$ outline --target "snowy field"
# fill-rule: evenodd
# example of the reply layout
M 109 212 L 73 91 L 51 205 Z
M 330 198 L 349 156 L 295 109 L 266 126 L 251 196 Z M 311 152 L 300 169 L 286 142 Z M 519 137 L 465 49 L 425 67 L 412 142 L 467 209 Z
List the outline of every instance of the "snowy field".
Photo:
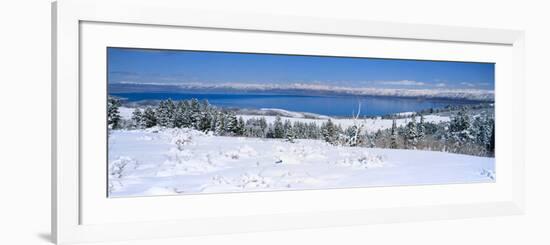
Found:
M 494 158 L 479 157 L 438 152 L 410 150 L 374 149 L 369 148 L 334 146 L 319 140 L 297 140 L 293 143 L 278 139 L 269 139 L 215 136 L 190 129 L 167 129 L 152 128 L 140 130 L 113 130 L 109 137 L 109 197 L 168 195 L 195 193 L 209 193 L 301 189 L 315 189 L 407 185 L 494 182 Z M 390 120 L 374 120 L 371 124 L 377 127 L 388 127 L 392 125 Z M 319 119 L 299 119 L 303 120 L 321 120 Z

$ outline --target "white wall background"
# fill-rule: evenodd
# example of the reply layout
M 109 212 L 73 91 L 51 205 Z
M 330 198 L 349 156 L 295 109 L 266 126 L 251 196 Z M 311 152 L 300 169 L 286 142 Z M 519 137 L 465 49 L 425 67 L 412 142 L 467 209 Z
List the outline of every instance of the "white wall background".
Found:
M 547 74 L 549 69 L 550 19 L 545 1 L 462 0 L 458 1 L 424 0 L 407 1 L 379 0 L 375 1 L 353 0 L 322 1 L 318 0 L 279 0 L 259 1 L 249 0 L 217 1 L 203 0 L 189 3 L 190 8 L 202 9 L 233 10 L 281 14 L 423 23 L 502 28 L 519 28 L 527 30 L 527 88 L 528 92 L 527 179 L 527 214 L 523 216 L 383 225 L 271 232 L 123 243 L 116 244 L 336 244 L 521 244 L 550 244 L 549 232 L 550 222 L 550 161 L 545 153 L 550 137 L 548 132 L 549 112 L 548 107 L 549 80 Z M 50 228 L 50 66 L 50 0 L 14 0 L 3 2 L 0 8 L 0 210 L 0 244 L 48 244 Z

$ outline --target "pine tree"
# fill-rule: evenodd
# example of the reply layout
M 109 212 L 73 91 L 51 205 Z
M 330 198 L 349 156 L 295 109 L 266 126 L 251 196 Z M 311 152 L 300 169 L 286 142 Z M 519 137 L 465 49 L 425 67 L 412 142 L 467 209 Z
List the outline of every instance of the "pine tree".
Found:
M 135 109 L 132 114 L 132 118 L 131 116 L 133 127 L 138 128 L 143 128 L 145 127 L 144 122 L 143 115 L 142 111 L 138 108 L 135 108 Z
M 495 150 L 495 125 L 494 122 L 491 128 L 491 137 L 488 149 L 490 153 L 492 153 L 494 156 Z
M 243 135 L 249 137 L 257 137 L 261 138 L 265 136 L 261 128 L 261 124 L 260 119 L 254 118 L 250 118 L 245 123 L 242 119 L 244 127 L 243 131 Z M 239 124 L 241 124 L 240 120 L 241 122 L 242 117 L 240 117 L 239 120 Z
M 416 121 L 415 116 L 413 116 L 411 121 L 407 124 L 405 134 L 405 143 L 408 149 L 416 149 L 417 144 L 419 135 L 417 129 L 417 125 Z
M 155 111 L 150 107 L 148 107 L 144 110 L 143 115 L 143 123 L 144 127 L 149 128 L 157 125 L 157 116 L 156 118 Z
M 321 132 L 323 139 L 327 142 L 331 144 L 338 144 L 338 128 L 330 119 L 327 122 L 323 123 L 322 127 L 321 125 Z
M 242 136 L 244 135 L 245 131 L 245 123 L 243 118 L 241 117 L 238 118 L 237 131 L 237 135 Z
M 316 139 L 322 138 L 321 137 L 321 131 L 320 129 L 315 122 L 310 122 L 307 127 L 308 129 L 307 138 Z
M 375 136 L 376 135 L 372 134 L 365 133 L 362 140 L 360 137 L 360 142 L 359 140 L 358 145 L 366 145 L 370 148 L 375 148 L 376 146 Z
M 203 100 L 200 104 L 199 111 L 200 109 L 200 118 L 199 122 L 198 129 L 205 132 L 209 130 L 211 126 L 212 121 L 211 110 L 212 110 L 207 100 Z
M 493 120 L 488 118 L 489 117 L 476 117 L 472 125 L 471 129 L 471 133 L 476 139 L 476 143 L 487 149 L 490 144 L 493 124 Z
M 292 125 L 290 120 L 286 119 L 283 124 L 284 136 L 284 138 L 288 138 L 291 135 L 293 135 L 292 129 Z
M 287 119 L 287 121 L 286 119 L 283 125 L 284 137 L 287 141 L 288 141 L 293 143 L 295 138 L 296 138 L 295 133 L 292 126 L 291 121 Z
M 171 128 L 174 127 L 175 117 L 174 118 L 176 106 L 175 105 L 171 99 L 167 99 L 169 100 L 161 101 L 156 109 L 157 123 L 160 126 L 167 127 Z
M 373 143 L 373 147 L 376 147 L 383 148 L 387 147 L 386 144 L 383 133 L 382 132 L 379 128 L 376 133 L 374 135 Z
M 214 109 L 211 113 L 211 120 L 209 132 L 210 131 L 215 133 L 217 129 L 218 120 L 219 120 L 217 111 L 215 110 Z
M 174 119 L 173 126 L 179 128 L 186 127 L 190 126 L 186 123 L 187 118 L 186 117 L 186 111 L 187 109 L 185 101 L 178 101 L 176 104 L 174 114 Z
M 420 121 L 418 125 L 418 137 L 419 141 L 424 139 L 426 133 L 425 119 L 422 113 L 420 116 Z
M 227 118 L 226 125 L 226 132 L 230 134 L 231 135 L 238 135 L 239 131 L 238 119 L 237 118 L 234 113 L 230 113 Z
M 390 148 L 395 149 L 399 148 L 398 147 L 397 138 L 397 130 L 396 121 L 397 120 L 393 119 L 392 124 L 390 140 Z
M 259 120 L 259 125 L 261 132 L 261 137 L 265 137 L 267 132 L 268 125 L 266 119 L 263 117 L 262 116 Z
M 461 109 L 457 114 L 451 121 L 449 125 L 449 138 L 453 140 L 456 144 L 461 145 L 465 143 L 470 137 L 470 131 L 469 133 L 470 123 L 470 119 L 465 109 Z
M 201 116 L 198 127 L 198 130 L 205 132 L 206 132 L 211 128 L 212 118 L 211 114 L 209 110 L 205 111 L 201 111 Z
M 339 124 L 334 127 L 334 144 L 337 145 L 344 145 L 346 142 L 344 137 L 341 137 L 344 135 L 344 131 L 341 125 Z
M 273 137 L 276 138 L 282 138 L 285 136 L 284 127 L 282 122 L 280 116 L 277 116 L 273 124 Z
M 306 124 L 302 122 L 298 121 L 295 121 L 292 126 L 295 139 L 296 138 L 307 138 L 306 131 Z
M 191 127 L 197 129 L 199 128 L 200 119 L 201 119 L 200 105 L 199 101 L 195 98 L 194 98 L 192 99 L 191 99 L 189 107 L 190 107 L 190 113 L 189 117 L 191 122 Z
M 266 134 L 266 138 L 275 138 L 274 128 L 271 123 L 269 125 L 268 123 L 268 128 Z
M 494 123 L 494 119 L 487 116 L 479 116 L 474 119 L 470 128 L 470 135 L 474 137 L 474 142 L 484 150 L 480 154 L 484 155 L 488 153 L 492 153 L 493 150 L 491 145 L 493 138 Z
M 107 121 L 108 127 L 112 129 L 116 129 L 120 128 L 121 121 L 121 117 L 119 112 L 119 108 L 121 104 L 120 100 L 116 98 L 110 96 L 108 97 L 107 106 Z
M 216 118 L 217 118 L 216 123 L 216 127 L 215 131 L 216 135 L 225 135 L 226 131 L 226 123 L 227 119 L 226 114 L 222 112 L 218 112 Z

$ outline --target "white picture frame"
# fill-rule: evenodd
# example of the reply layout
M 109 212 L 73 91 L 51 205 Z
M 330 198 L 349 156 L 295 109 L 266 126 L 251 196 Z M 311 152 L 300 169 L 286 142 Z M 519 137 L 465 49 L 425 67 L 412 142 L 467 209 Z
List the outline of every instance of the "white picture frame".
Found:
M 342 225 L 371 224 L 520 214 L 524 212 L 524 86 L 523 76 L 524 36 L 523 31 L 378 22 L 373 21 L 339 20 L 290 16 L 272 16 L 247 13 L 227 13 L 187 10 L 184 2 L 172 1 L 149 1 L 145 0 L 120 1 L 62 0 L 52 4 L 52 114 L 52 238 L 58 244 L 67 243 L 161 238 L 194 235 L 301 228 L 310 228 Z M 508 149 L 506 153 L 508 174 L 497 188 L 501 195 L 485 199 L 456 200 L 402 203 L 400 199 L 389 200 L 386 206 L 350 206 L 336 204 L 312 210 L 270 207 L 255 213 L 240 213 L 236 215 L 222 212 L 210 215 L 180 216 L 174 215 L 174 219 L 151 219 L 156 215 L 167 215 L 162 213 L 151 213 L 139 219 L 131 219 L 121 216 L 111 220 L 98 219 L 86 223 L 83 217 L 98 216 L 103 211 L 109 214 L 110 205 L 84 215 L 84 210 L 102 201 L 89 199 L 83 186 L 83 177 L 89 173 L 82 166 L 82 94 L 90 91 L 83 91 L 81 86 L 83 63 L 83 26 L 89 23 L 101 23 L 151 27 L 189 28 L 219 31 L 261 32 L 274 35 L 278 33 L 321 37 L 362 38 L 436 42 L 446 44 L 467 44 L 505 47 L 507 67 L 505 77 L 496 77 L 502 81 L 497 87 L 497 101 L 514 99 L 514 103 L 506 103 L 507 111 L 500 114 L 509 117 L 511 121 L 496 131 L 509 131 L 509 135 L 497 137 L 497 142 L 506 142 Z M 455 187 L 399 187 L 399 193 L 429 193 L 419 199 L 430 199 L 430 195 L 461 188 L 466 192 L 485 188 L 489 193 L 494 186 L 474 185 Z M 332 190 L 328 191 L 307 191 L 311 197 L 348 198 L 363 193 L 358 190 Z M 168 197 L 151 197 L 137 205 L 165 205 L 166 209 L 181 202 L 181 196 Z M 299 198 L 301 192 L 279 193 L 255 193 L 248 201 L 277 196 L 284 199 Z M 218 197 L 237 203 L 246 196 L 238 194 Z M 371 190 L 364 195 L 383 197 L 387 189 L 376 191 Z M 497 115 L 502 111 L 497 104 Z M 134 208 L 133 212 L 144 211 Z M 456 55 L 453 60 L 462 58 Z M 127 216 L 134 215 L 128 211 Z

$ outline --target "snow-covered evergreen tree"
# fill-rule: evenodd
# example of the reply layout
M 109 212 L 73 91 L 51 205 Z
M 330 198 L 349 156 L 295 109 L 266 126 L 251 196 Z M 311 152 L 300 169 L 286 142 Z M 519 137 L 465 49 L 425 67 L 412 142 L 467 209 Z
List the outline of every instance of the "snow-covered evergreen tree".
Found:
M 161 101 L 158 106 L 155 113 L 157 117 L 157 124 L 160 126 L 166 127 L 170 127 L 170 128 L 174 127 L 175 117 L 174 118 L 176 106 L 175 105 L 171 99 Z
M 226 131 L 226 125 L 227 119 L 226 114 L 222 112 L 218 112 L 216 118 L 217 118 L 216 122 L 216 126 L 215 131 L 216 135 L 225 135 Z
M 422 141 L 426 134 L 425 121 L 424 115 L 422 113 L 420 116 L 420 121 L 417 126 L 418 128 L 418 140 L 421 141 Z
M 406 126 L 404 138 L 405 142 L 405 146 L 409 149 L 416 149 L 418 142 L 419 135 L 417 130 L 418 130 L 415 116 L 413 116 L 411 120 Z
M 118 129 L 121 125 L 121 119 L 122 119 L 119 112 L 119 108 L 121 104 L 120 100 L 114 97 L 109 96 L 107 102 L 107 119 L 108 127 L 111 129 Z
M 188 114 L 191 123 L 191 127 L 194 128 L 199 128 L 199 125 L 201 118 L 200 104 L 198 100 L 199 99 L 194 98 L 192 99 L 191 99 L 189 103 L 190 111 L 189 116 Z
M 274 127 L 270 124 L 272 123 L 268 124 L 268 128 L 266 134 L 266 138 L 275 138 Z
M 287 119 L 288 120 L 285 120 L 283 124 L 284 138 L 287 139 L 290 137 L 294 137 L 294 134 L 291 121 Z
M 147 128 L 149 128 L 157 125 L 157 118 L 155 114 L 155 111 L 150 107 L 148 107 L 144 110 L 143 115 L 143 125 Z
M 399 148 L 398 147 L 397 138 L 397 131 L 396 120 L 394 119 L 393 118 L 392 125 L 390 139 L 390 148 L 395 149 Z
M 478 136 L 479 140 L 479 142 L 486 146 L 490 145 L 491 139 L 493 133 L 494 127 L 494 119 L 488 117 L 484 117 L 484 119 L 482 120 L 483 124 L 484 125 L 479 127 L 484 131 L 482 132 L 480 132 Z
M 238 118 L 237 130 L 236 134 L 240 136 L 244 135 L 245 129 L 245 123 L 243 118 L 241 117 Z
M 386 137 L 382 131 L 382 130 L 378 129 L 372 138 L 373 146 L 371 147 L 383 148 L 388 147 L 386 143 Z
M 329 119 L 329 120 L 321 125 L 321 132 L 323 139 L 327 142 L 331 144 L 339 144 L 338 140 L 339 132 L 338 126 L 337 126 L 333 123 L 331 119 Z
M 360 138 L 360 139 L 358 143 L 361 146 L 366 146 L 370 148 L 375 148 L 376 146 L 376 142 L 374 138 L 374 135 L 367 132 Z
M 199 111 L 200 109 L 200 117 L 197 129 L 205 132 L 211 129 L 212 117 L 211 107 L 207 100 L 203 100 L 200 104 Z
M 295 121 L 292 126 L 293 131 L 295 138 L 307 139 L 308 137 L 308 130 L 307 125 L 305 122 Z
M 143 128 L 145 127 L 144 122 L 143 115 L 142 111 L 138 108 L 135 108 L 135 109 L 132 114 L 131 121 L 132 119 L 132 126 L 135 128 Z
M 285 134 L 284 126 L 280 117 L 281 116 L 277 116 L 273 124 L 273 137 L 276 138 L 284 138 Z
M 470 119 L 465 109 L 461 109 L 457 114 L 451 121 L 449 125 L 449 137 L 447 137 L 453 141 L 455 147 L 459 147 L 465 143 L 472 138 L 469 131 L 470 125 Z
M 190 115 L 189 108 L 187 101 L 179 101 L 176 105 L 176 106 L 174 114 L 174 127 L 181 128 L 188 128 L 192 126 L 190 119 Z
M 482 147 L 485 151 L 491 153 L 492 151 L 491 147 L 493 135 L 494 125 L 494 120 L 486 116 L 479 116 L 474 119 L 471 127 L 470 128 L 470 133 L 475 139 L 475 143 Z
M 491 129 L 491 137 L 488 149 L 490 153 L 492 153 L 494 156 L 495 150 L 495 126 L 494 121 Z
M 316 123 L 312 122 L 310 124 L 309 122 L 307 129 L 308 127 L 308 138 L 315 139 L 320 139 L 321 137 L 321 131 L 319 127 L 318 127 Z
M 217 111 L 215 110 L 214 109 L 211 113 L 211 120 L 209 132 L 210 131 L 215 133 L 216 131 L 218 120 L 219 120 Z
M 284 138 L 288 141 L 293 143 L 296 138 L 296 133 L 295 135 L 294 129 L 290 120 L 286 119 L 283 125 L 284 134 Z
M 268 124 L 265 118 L 263 117 L 262 116 L 259 120 L 259 126 L 261 130 L 261 133 L 262 137 L 266 137 L 267 130 L 268 126 Z
M 231 135 L 238 135 L 239 131 L 239 125 L 238 120 L 235 114 L 231 112 L 231 113 L 228 114 L 226 120 L 226 132 L 230 134 Z

